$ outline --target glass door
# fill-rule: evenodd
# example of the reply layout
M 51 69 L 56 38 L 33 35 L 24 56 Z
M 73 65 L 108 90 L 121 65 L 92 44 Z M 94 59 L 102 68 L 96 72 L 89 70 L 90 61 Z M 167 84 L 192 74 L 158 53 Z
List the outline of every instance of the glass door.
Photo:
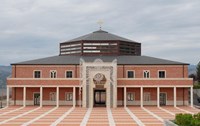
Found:
M 40 93 L 34 93 L 34 105 L 40 105 Z
M 160 104 L 161 106 L 165 106 L 166 104 L 166 93 L 160 93 Z
M 94 105 L 105 105 L 106 101 L 106 94 L 105 90 L 94 90 Z

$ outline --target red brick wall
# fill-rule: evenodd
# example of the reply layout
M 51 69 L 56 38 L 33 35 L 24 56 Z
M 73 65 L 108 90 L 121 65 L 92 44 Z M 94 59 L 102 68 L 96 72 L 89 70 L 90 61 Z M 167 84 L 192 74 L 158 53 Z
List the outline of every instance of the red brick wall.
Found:
M 124 88 L 117 88 L 117 100 L 123 100 L 124 98 L 123 99 L 124 95 L 124 91 L 123 93 Z
M 151 96 L 150 95 L 150 99 L 156 101 L 157 99 L 157 88 L 143 88 L 143 95 L 145 92 L 149 92 Z
M 193 81 L 189 79 L 185 80 L 171 79 L 170 80 L 164 79 L 161 80 L 157 79 L 141 79 L 135 80 L 129 79 L 123 80 L 125 79 L 119 79 L 121 80 L 117 80 L 117 85 L 119 86 L 138 85 L 145 86 L 143 85 L 148 86 L 154 86 L 167 85 L 171 86 L 176 85 L 188 86 L 192 86 L 193 85 Z
M 127 88 L 127 92 L 134 92 L 135 94 L 135 100 L 140 100 L 140 88 Z
M 188 92 L 188 88 L 177 88 L 177 100 L 184 100 L 182 99 L 187 100 L 188 100 L 188 96 L 189 96 Z
M 23 88 L 19 87 L 18 87 L 14 89 L 13 87 L 12 94 L 12 99 L 16 98 L 16 100 L 23 100 Z M 15 91 L 16 91 L 16 92 L 15 93 Z
M 60 99 L 59 97 L 60 100 L 65 100 L 65 92 L 73 92 L 73 88 L 60 88 L 59 92 L 60 96 L 59 94 Z
M 79 100 L 79 96 L 80 98 L 79 93 L 79 88 L 76 88 L 76 100 Z
M 38 94 L 40 92 L 40 88 L 28 88 L 27 86 L 26 91 L 26 100 L 33 100 L 33 96 L 34 98 L 33 94 L 37 92 Z
M 135 72 L 135 78 L 143 78 L 143 71 L 145 70 L 149 70 L 150 72 L 150 78 L 158 78 L 158 71 L 161 70 L 166 70 L 166 78 L 181 78 L 186 77 L 187 79 L 188 71 L 188 67 L 186 64 L 185 66 L 181 65 L 123 65 L 125 66 L 122 65 L 118 66 L 118 78 L 128 77 L 127 76 L 127 71 L 130 70 L 134 70 Z
M 44 85 L 48 86 L 53 85 L 62 85 L 67 86 L 65 85 L 74 86 L 79 86 L 80 82 L 79 79 L 62 79 L 64 80 L 60 79 L 46 79 L 48 78 L 42 79 L 29 79 L 27 80 L 23 78 L 22 79 L 20 78 L 21 79 L 18 79 L 14 80 L 16 79 L 7 80 L 7 84 L 10 85 L 33 85 L 37 86 Z
M 63 65 L 64 66 L 60 65 L 61 66 L 55 65 L 47 65 L 49 66 L 45 65 L 17 65 L 16 67 L 16 77 L 19 78 L 33 78 L 34 70 L 41 70 L 42 76 L 41 74 L 42 78 L 50 78 L 50 71 L 52 70 L 56 70 L 57 72 L 57 78 L 65 78 L 65 72 L 66 70 L 73 71 L 73 77 L 79 77 L 79 67 L 75 65 L 67 65 L 69 66 Z M 15 69 L 13 65 L 12 73 L 12 77 L 14 77 L 15 75 Z
M 160 88 L 160 92 L 167 93 L 167 100 L 173 100 L 174 98 L 173 94 L 174 90 L 173 88 Z
M 16 77 L 15 76 L 15 68 L 16 68 L 14 64 L 12 67 L 12 78 Z
M 43 100 L 50 100 L 50 92 L 55 92 L 56 94 L 56 88 L 43 88 Z
M 135 77 L 138 78 L 143 78 L 143 70 L 150 70 L 150 77 L 153 78 L 158 78 L 158 70 L 166 70 L 166 77 L 169 78 L 180 78 L 187 77 L 188 75 L 188 66 L 186 65 L 144 65 L 119 65 L 117 69 L 117 74 L 118 78 L 128 77 L 127 76 L 127 71 L 130 70 L 134 70 L 135 72 Z M 73 65 L 17 65 L 15 69 L 15 66 L 12 67 L 12 77 L 14 78 L 16 74 L 17 79 L 18 78 L 33 78 L 33 74 L 34 70 L 41 70 L 42 72 L 42 78 L 50 78 L 50 71 L 52 70 L 56 70 L 57 72 L 57 78 L 65 78 L 65 71 L 68 70 L 72 70 L 73 72 L 73 76 L 75 77 L 79 77 L 80 72 L 79 71 L 79 66 Z M 16 72 L 15 70 L 16 68 Z
M 118 66 L 117 71 L 117 77 L 120 78 L 124 78 L 122 77 L 126 76 L 124 72 L 123 66 Z

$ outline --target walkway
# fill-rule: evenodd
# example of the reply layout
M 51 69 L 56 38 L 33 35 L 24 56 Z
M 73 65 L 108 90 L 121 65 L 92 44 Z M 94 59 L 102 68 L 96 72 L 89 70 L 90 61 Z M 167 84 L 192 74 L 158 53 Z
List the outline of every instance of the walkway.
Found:
M 200 110 L 198 109 L 187 106 L 182 106 L 174 107 L 170 106 L 160 107 L 152 107 L 148 106 L 142 107 L 126 107 L 128 108 L 119 107 L 115 109 L 109 109 L 102 107 L 98 107 L 90 109 L 83 108 L 77 107 L 76 108 L 68 106 L 54 107 L 56 106 L 43 106 L 45 107 L 31 106 L 24 107 L 18 106 L 11 106 L 4 109 L 0 109 L 0 125 L 9 126 L 49 126 L 49 125 L 53 126 L 57 125 L 58 126 L 87 126 L 130 126 L 163 126 L 163 121 L 169 119 L 175 119 L 175 114 L 180 113 L 190 113 L 194 114 L 200 112 Z

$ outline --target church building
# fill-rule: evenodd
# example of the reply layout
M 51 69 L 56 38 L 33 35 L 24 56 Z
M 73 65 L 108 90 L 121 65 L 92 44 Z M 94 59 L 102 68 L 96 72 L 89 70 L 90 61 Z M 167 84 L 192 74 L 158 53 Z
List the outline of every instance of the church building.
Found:
M 86 108 L 98 107 L 98 106 L 111 108 L 115 108 L 121 106 L 140 106 L 142 107 L 146 105 L 157 106 L 164 106 L 171 105 L 175 106 L 182 105 L 189 105 L 193 106 L 193 92 L 193 83 L 192 79 L 188 78 L 188 65 L 190 64 L 141 55 L 141 43 L 118 36 L 107 32 L 100 29 L 89 34 L 67 41 L 60 43 L 60 51 L 58 55 L 50 57 L 11 64 L 12 66 L 12 73 L 11 77 L 7 78 L 7 93 L 11 90 L 12 98 L 7 97 L 7 101 L 8 105 L 21 105 L 25 106 L 34 105 L 42 106 L 47 105 L 61 106 L 65 105 L 76 106 L 80 106 Z

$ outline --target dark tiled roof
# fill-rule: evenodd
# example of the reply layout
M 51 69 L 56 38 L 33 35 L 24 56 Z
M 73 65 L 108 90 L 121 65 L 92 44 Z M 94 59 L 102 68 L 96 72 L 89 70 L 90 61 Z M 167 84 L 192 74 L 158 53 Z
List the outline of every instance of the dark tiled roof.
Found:
M 99 31 L 95 31 L 95 32 L 79 37 L 65 42 L 83 41 L 81 40 L 85 41 L 83 40 L 94 41 L 104 41 L 108 40 L 106 41 L 113 40 L 124 41 L 137 43 L 137 42 L 121 37 L 107 32 L 102 30 L 97 30 Z M 65 43 L 64 41 L 63 43 Z
M 39 59 L 22 62 L 16 63 L 11 64 L 14 65 L 62 65 L 77 64 L 77 66 L 80 62 L 80 58 L 84 59 L 87 62 L 92 62 L 96 59 L 100 58 L 101 59 L 105 62 L 111 62 L 115 59 L 117 59 L 117 64 L 126 65 L 178 65 L 183 64 L 187 65 L 187 63 L 184 63 L 173 61 L 162 59 L 146 56 L 71 56 L 67 55 L 69 56 L 55 56 Z

